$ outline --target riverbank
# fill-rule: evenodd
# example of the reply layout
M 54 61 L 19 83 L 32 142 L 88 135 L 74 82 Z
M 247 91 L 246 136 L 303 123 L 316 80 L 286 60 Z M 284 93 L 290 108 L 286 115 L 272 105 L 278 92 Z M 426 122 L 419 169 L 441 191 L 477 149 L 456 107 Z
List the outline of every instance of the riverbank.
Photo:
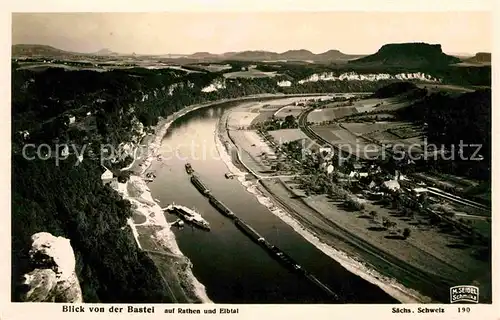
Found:
M 236 144 L 245 135 L 237 135 L 237 137 L 231 137 L 231 130 L 227 130 L 226 122 L 229 112 L 225 112 L 219 124 L 217 137 L 219 149 L 222 158 L 231 172 L 237 175 L 241 183 L 246 187 L 248 191 L 256 196 L 260 203 L 268 207 L 271 212 L 293 228 L 298 233 L 324 253 L 342 265 L 346 269 L 380 288 L 398 300 L 404 303 L 414 303 L 431 302 L 432 299 L 406 287 L 395 279 L 381 274 L 367 261 L 384 260 L 387 267 L 399 269 L 400 267 L 386 260 L 386 255 L 380 250 L 375 247 L 363 244 L 363 241 L 355 241 L 356 237 L 345 230 L 324 220 L 309 206 L 301 200 L 295 199 L 288 188 L 277 179 L 249 180 L 245 179 L 245 172 L 251 172 L 250 176 L 255 176 L 255 173 L 267 169 L 243 149 L 235 156 Z M 367 253 L 371 255 L 371 259 L 365 259 Z M 364 255 L 359 256 L 360 248 Z
M 127 222 L 128 226 L 130 227 L 139 248 L 148 254 L 153 260 L 163 278 L 165 285 L 169 290 L 173 301 L 180 303 L 208 303 L 212 302 L 207 295 L 204 287 L 196 278 L 192 273 L 190 261 L 183 254 L 176 243 L 175 238 L 170 225 L 166 220 L 162 210 L 158 204 L 152 198 L 151 193 L 145 182 L 141 177 L 132 175 L 127 183 L 117 183 L 114 188 L 123 198 L 131 203 L 131 207 L 134 214 L 134 218 L 129 218 Z M 140 217 L 144 218 L 140 222 L 136 221 L 136 217 Z
M 129 180 L 125 183 L 118 183 L 114 185 L 116 191 L 120 193 L 123 198 L 131 202 L 134 215 L 128 221 L 128 225 L 131 229 L 139 248 L 148 253 L 156 265 L 174 300 L 179 303 L 194 303 L 198 302 L 207 303 L 212 302 L 207 295 L 205 288 L 192 273 L 192 265 L 188 258 L 179 249 L 175 236 L 160 207 L 152 197 L 149 189 L 145 181 L 145 174 L 157 157 L 163 138 L 174 121 L 197 109 L 228 103 L 240 101 L 281 98 L 285 95 L 265 94 L 210 102 L 188 106 L 164 119 L 160 120 L 154 128 L 154 133 L 146 135 L 142 138 L 139 146 L 135 146 L 134 161 L 123 170 L 129 170 L 132 174 Z M 140 146 L 142 153 L 137 155 Z M 309 94 L 313 97 L 321 94 Z

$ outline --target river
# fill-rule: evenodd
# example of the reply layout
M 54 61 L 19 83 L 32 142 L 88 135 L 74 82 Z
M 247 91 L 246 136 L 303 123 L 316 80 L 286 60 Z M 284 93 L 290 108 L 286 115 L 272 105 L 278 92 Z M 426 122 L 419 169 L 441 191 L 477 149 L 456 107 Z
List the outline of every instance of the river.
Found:
M 228 106 L 215 106 L 194 111 L 175 121 L 163 139 L 158 153 L 165 159 L 161 162 L 153 161 L 150 171 L 154 171 L 158 177 L 149 184 L 153 197 L 159 200 L 162 207 L 174 203 L 196 208 L 211 225 L 211 231 L 207 232 L 187 226 L 181 229 L 173 227 L 180 250 L 193 262 L 193 272 L 199 281 L 205 285 L 207 293 L 211 300 L 217 303 L 335 303 L 321 290 L 298 274 L 291 272 L 240 231 L 231 220 L 224 216 L 211 206 L 208 201 L 190 182 L 184 168 L 185 162 L 190 162 L 197 173 L 215 197 L 224 203 L 239 217 L 248 223 L 270 242 L 284 251 L 338 295 L 346 303 L 396 303 L 398 302 L 376 286 L 349 272 L 306 240 L 257 201 L 254 195 L 250 194 L 237 179 L 225 179 L 224 174 L 228 171 L 225 163 L 219 158 L 214 140 L 217 120 Z M 167 214 L 167 221 L 176 221 L 176 217 Z

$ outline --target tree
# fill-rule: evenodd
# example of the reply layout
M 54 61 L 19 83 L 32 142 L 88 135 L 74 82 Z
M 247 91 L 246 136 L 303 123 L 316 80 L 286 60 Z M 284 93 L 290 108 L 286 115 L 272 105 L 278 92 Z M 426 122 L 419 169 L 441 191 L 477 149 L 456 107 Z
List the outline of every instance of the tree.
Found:
M 363 203 L 351 196 L 346 195 L 346 199 L 344 200 L 344 204 L 349 208 L 354 209 L 352 210 L 362 211 L 364 208 L 365 207 Z
M 389 228 L 389 227 L 391 223 L 387 217 L 383 217 L 382 219 L 382 223 L 385 228 Z
M 408 228 L 405 228 L 403 231 L 403 235 L 404 239 L 406 239 L 410 236 L 411 232 L 412 231 Z
M 283 127 L 286 128 L 292 128 L 296 127 L 296 121 L 294 116 L 292 115 L 287 115 L 284 119 Z
M 425 193 L 424 193 L 419 196 L 419 203 L 421 203 L 424 208 L 427 208 L 428 206 L 428 195 Z

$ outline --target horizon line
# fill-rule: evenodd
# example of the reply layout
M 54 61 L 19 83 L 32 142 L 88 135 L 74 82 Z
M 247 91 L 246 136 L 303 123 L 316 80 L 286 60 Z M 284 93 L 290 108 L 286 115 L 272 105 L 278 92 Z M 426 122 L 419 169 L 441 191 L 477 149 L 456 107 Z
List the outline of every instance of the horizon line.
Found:
M 107 50 L 118 55 L 128 55 L 151 56 L 176 55 L 188 56 L 200 53 L 206 53 L 214 55 L 223 55 L 229 53 L 254 52 L 265 52 L 281 54 L 291 51 L 307 51 L 315 55 L 323 54 L 329 51 L 337 51 L 346 55 L 370 55 L 376 53 L 377 51 L 370 53 L 350 53 L 337 49 L 329 49 L 317 53 L 305 48 L 295 49 L 289 49 L 285 51 L 277 51 L 262 49 L 255 49 L 233 50 L 221 52 L 197 51 L 190 53 L 176 53 L 172 52 L 164 53 L 140 53 L 134 52 L 128 53 L 118 52 L 106 47 L 103 48 L 96 51 L 87 52 L 79 51 L 74 51 L 67 49 L 62 49 L 51 44 L 35 43 L 12 43 L 11 46 L 19 45 L 48 46 L 58 50 L 65 51 L 71 53 L 91 54 L 95 54 L 103 50 Z M 443 46 L 439 43 L 432 43 L 420 41 L 409 41 L 407 42 L 394 42 L 382 44 L 379 49 L 388 44 L 406 44 L 417 43 Z M 478 53 L 492 53 L 488 51 L 466 52 L 448 52 L 442 50 L 443 53 L 451 55 L 468 55 L 473 56 Z

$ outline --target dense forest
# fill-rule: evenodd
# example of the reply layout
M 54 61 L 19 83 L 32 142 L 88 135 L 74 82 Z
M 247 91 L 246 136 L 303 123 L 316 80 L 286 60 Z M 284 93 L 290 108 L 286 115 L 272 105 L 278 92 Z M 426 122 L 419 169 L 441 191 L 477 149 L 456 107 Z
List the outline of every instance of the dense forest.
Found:
M 439 149 L 443 146 L 448 152 L 446 156 L 435 159 L 432 155 L 425 161 L 420 161 L 416 163 L 423 169 L 469 177 L 485 181 L 491 180 L 491 89 L 482 89 L 471 92 L 461 93 L 442 92 L 430 93 L 426 89 L 417 87 L 414 83 L 406 82 L 399 82 L 390 84 L 375 91 L 371 97 L 380 98 L 398 97 L 398 98 L 413 101 L 409 107 L 399 109 L 393 113 L 401 120 L 410 121 L 420 125 L 424 128 L 430 153 L 432 150 L 431 143 Z M 482 147 L 477 151 L 476 145 Z M 460 151 L 461 142 L 464 146 Z
M 13 300 L 17 300 L 24 289 L 18 286 L 20 276 L 33 268 L 27 257 L 32 234 L 44 231 L 70 239 L 77 261 L 76 271 L 81 284 L 84 302 L 168 302 L 164 287 L 150 258 L 139 250 L 125 222 L 131 215 L 130 204 L 120 198 L 115 191 L 101 183 L 100 176 L 103 170 L 97 158 L 86 157 L 80 165 L 74 166 L 76 160 L 74 155 L 56 165 L 54 159 L 28 161 L 20 154 L 27 143 L 38 144 L 45 143 L 51 146 L 62 143 L 72 143 L 80 147 L 84 144 L 96 147 L 104 143 L 115 145 L 132 139 L 136 131 L 132 130 L 138 119 L 146 127 L 156 124 L 160 116 L 165 117 L 187 105 L 214 100 L 263 93 L 280 93 L 374 91 L 388 82 L 348 81 L 313 82 L 282 88 L 278 86 L 276 78 L 224 79 L 219 73 L 199 72 L 187 73 L 173 69 L 152 70 L 137 68 L 104 72 L 86 71 L 67 71 L 57 68 L 49 68 L 44 71 L 17 70 L 13 63 L 12 82 L 12 271 Z M 469 110 L 466 104 L 461 105 L 460 114 L 452 113 L 450 104 L 440 106 L 441 114 L 430 110 L 417 117 L 437 130 L 440 117 L 466 116 L 471 121 L 466 128 L 463 122 L 451 123 L 446 130 L 452 130 L 453 125 L 470 130 L 483 139 L 489 127 L 474 126 L 472 120 L 482 118 L 486 110 L 486 101 L 480 100 L 485 103 L 478 111 Z M 283 76 L 297 80 L 314 71 L 309 67 L 293 66 Z M 200 90 L 215 81 L 224 82 L 224 89 L 205 93 Z M 478 68 L 471 72 L 479 78 L 484 79 L 486 75 Z M 460 132 L 451 131 L 453 140 L 461 137 Z M 439 106 L 439 98 L 428 102 Z M 412 114 L 411 108 L 407 117 L 417 116 Z M 70 125 L 69 118 L 77 119 Z M 488 159 L 490 153 L 482 153 Z M 470 96 L 475 101 L 480 97 Z M 99 149 L 91 149 L 98 154 Z
M 124 200 L 109 186 L 103 186 L 100 180 L 100 169 L 98 163 L 83 161 L 79 166 L 74 167 L 75 157 L 63 162 L 56 168 L 53 162 L 40 160 L 29 161 L 18 155 L 14 155 L 12 162 L 12 241 L 13 281 L 32 269 L 28 255 L 31 235 L 37 232 L 49 232 L 55 236 L 62 236 L 70 239 L 76 258 L 76 270 L 82 290 L 84 302 L 141 302 L 145 301 L 158 302 L 169 302 L 168 292 L 152 262 L 146 254 L 138 250 L 134 239 L 128 227 L 123 231 L 127 218 L 131 216 L 130 203 Z M 15 283 L 13 300 L 18 300 L 24 288 Z
M 451 153 L 444 159 L 440 157 L 436 162 L 432 159 L 420 164 L 443 173 L 448 173 L 470 177 L 486 181 L 491 181 L 491 89 L 485 89 L 466 93 L 456 96 L 451 96 L 445 93 L 435 93 L 429 95 L 407 108 L 400 109 L 397 113 L 399 117 L 405 120 L 420 122 L 425 128 L 428 142 L 439 146 L 443 145 Z M 463 147 L 460 152 L 460 143 L 470 146 Z M 475 145 L 480 145 L 481 149 L 477 151 Z M 453 155 L 452 162 L 450 159 Z
M 372 97 L 377 98 L 387 98 L 399 96 L 403 95 L 407 97 L 410 92 L 415 97 L 422 97 L 427 94 L 427 90 L 423 89 L 419 89 L 414 83 L 410 82 L 395 82 L 381 88 L 375 91 L 372 95 Z

